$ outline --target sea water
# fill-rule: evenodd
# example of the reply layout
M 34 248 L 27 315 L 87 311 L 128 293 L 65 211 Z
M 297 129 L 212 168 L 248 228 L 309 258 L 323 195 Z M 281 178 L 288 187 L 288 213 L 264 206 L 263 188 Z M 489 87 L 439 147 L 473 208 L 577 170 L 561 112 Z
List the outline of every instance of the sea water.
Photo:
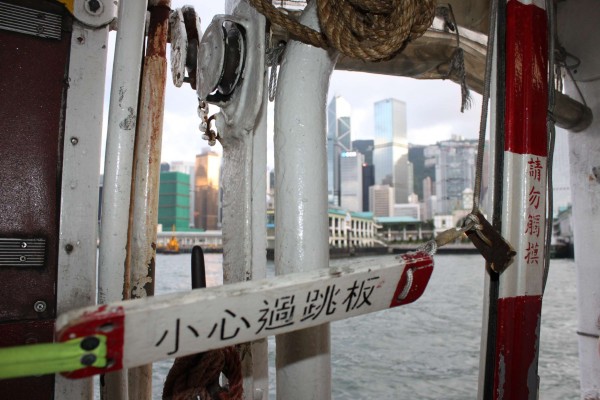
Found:
M 478 255 L 436 255 L 434 272 L 423 296 L 413 304 L 331 323 L 331 346 L 333 399 L 385 399 L 456 400 L 475 399 L 477 394 L 484 277 L 483 259 Z M 566 400 L 579 398 L 579 389 L 576 328 L 576 290 L 575 265 L 572 260 L 552 260 L 550 273 L 543 302 L 539 366 L 541 400 Z M 191 284 L 189 254 L 174 255 L 158 255 L 156 262 L 156 294 L 188 290 Z M 221 254 L 206 254 L 207 286 L 221 285 L 222 281 Z M 155 363 L 153 371 L 153 399 L 160 399 L 165 378 L 172 363 L 172 359 Z M 270 399 L 275 399 L 274 340 L 269 339 L 270 376 Z M 269 276 L 274 275 L 274 265 L 270 262 L 267 267 Z M 332 266 L 345 263 L 342 259 L 332 261 Z

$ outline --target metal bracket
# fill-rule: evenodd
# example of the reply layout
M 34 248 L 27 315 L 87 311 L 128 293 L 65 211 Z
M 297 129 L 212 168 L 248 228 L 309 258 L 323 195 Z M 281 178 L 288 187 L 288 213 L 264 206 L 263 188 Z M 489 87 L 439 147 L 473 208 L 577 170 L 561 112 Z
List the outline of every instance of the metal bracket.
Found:
M 198 76 L 197 94 L 200 100 L 204 100 L 220 107 L 221 111 L 216 119 L 217 127 L 220 132 L 226 132 L 225 127 L 236 128 L 229 130 L 235 135 L 241 135 L 254 129 L 258 112 L 262 104 L 263 82 L 262 76 L 265 70 L 265 33 L 261 24 L 251 23 L 247 15 L 257 12 L 245 2 L 240 2 L 230 15 L 216 15 L 204 34 L 199 47 L 197 72 Z
M 92 28 L 105 26 L 117 18 L 117 5 L 118 3 L 111 0 L 74 0 L 72 12 L 78 21 Z

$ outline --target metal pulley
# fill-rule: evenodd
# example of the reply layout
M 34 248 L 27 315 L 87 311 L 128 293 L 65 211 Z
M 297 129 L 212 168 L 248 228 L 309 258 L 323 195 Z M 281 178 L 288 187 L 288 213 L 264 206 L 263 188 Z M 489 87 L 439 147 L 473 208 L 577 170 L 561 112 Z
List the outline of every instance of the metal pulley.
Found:
M 239 24 L 231 20 L 226 16 L 215 16 L 213 20 L 202 37 L 199 47 L 197 64 L 198 78 L 197 93 L 199 98 L 212 103 L 227 102 L 239 83 L 242 76 L 246 54 L 246 47 L 244 35 L 244 28 Z
M 199 39 L 202 35 L 200 24 L 200 19 L 192 6 L 185 6 L 171 11 L 169 18 L 171 51 L 170 56 L 173 84 L 177 87 L 181 87 L 184 81 L 189 83 L 192 88 L 196 90 L 197 58 L 199 43 Z

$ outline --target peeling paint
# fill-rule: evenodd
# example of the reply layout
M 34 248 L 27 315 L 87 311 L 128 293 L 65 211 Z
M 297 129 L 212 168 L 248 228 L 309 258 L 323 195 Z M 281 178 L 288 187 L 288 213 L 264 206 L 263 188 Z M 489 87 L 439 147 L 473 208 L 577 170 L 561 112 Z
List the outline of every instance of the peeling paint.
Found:
M 118 103 L 121 108 L 123 106 L 122 103 L 125 95 L 127 91 L 122 85 L 119 89 L 119 96 Z
M 131 131 L 131 130 L 135 130 L 136 126 L 136 115 L 135 115 L 133 107 L 128 107 L 128 111 L 129 115 L 122 121 L 119 123 L 119 127 L 124 130 Z
M 504 387 L 506 380 L 506 368 L 504 356 L 504 351 L 501 351 L 498 363 L 498 379 L 497 398 L 498 400 L 502 400 L 504 397 Z

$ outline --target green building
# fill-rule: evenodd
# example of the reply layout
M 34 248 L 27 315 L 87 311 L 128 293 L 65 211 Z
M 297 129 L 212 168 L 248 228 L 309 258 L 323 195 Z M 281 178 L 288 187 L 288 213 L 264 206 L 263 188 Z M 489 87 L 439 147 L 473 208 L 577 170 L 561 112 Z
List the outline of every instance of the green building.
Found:
M 189 222 L 190 224 L 190 178 L 189 174 L 178 172 L 161 172 L 160 177 L 158 223 L 162 225 L 164 231 L 171 231 L 174 226 L 175 231 L 190 231 Z

